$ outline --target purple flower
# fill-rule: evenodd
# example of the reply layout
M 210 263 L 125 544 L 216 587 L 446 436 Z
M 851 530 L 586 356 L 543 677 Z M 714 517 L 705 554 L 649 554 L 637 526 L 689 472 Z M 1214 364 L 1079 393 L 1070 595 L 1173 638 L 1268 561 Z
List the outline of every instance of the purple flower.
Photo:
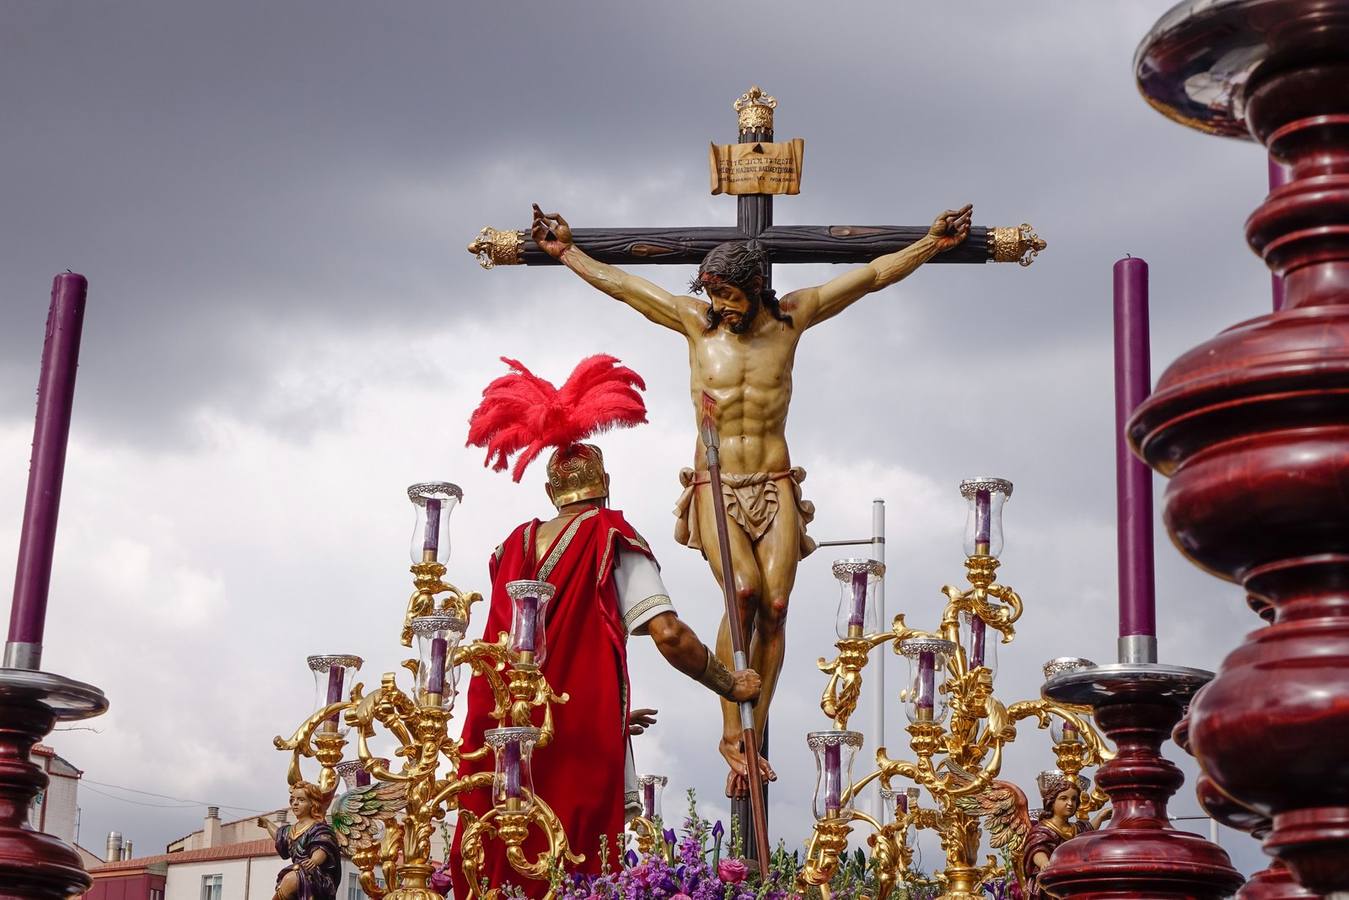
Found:
M 448 863 L 440 863 L 428 879 L 428 884 L 431 889 L 443 895 L 448 895 L 452 887 L 452 877 Z
M 718 876 L 724 883 L 737 884 L 745 880 L 748 873 L 748 868 L 744 860 L 734 859 L 721 860 L 718 866 Z

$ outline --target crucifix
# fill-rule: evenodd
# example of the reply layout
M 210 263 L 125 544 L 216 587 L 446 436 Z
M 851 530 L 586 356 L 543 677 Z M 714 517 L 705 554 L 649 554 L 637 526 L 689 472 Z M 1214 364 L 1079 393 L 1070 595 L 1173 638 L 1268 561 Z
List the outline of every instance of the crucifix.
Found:
M 468 248 L 486 269 L 501 265 L 563 264 L 601 291 L 633 307 L 651 321 L 683 334 L 689 342 L 695 417 L 700 414 L 700 393 L 714 400 L 720 437 L 722 505 L 729 514 L 731 570 L 749 648 L 749 664 L 762 675 L 763 692 L 754 712 L 755 726 L 765 749 L 768 710 L 783 658 L 785 616 L 798 562 L 816 546 L 805 532 L 815 508 L 800 496 L 804 470 L 790 463 L 785 435 L 795 346 L 804 330 L 835 315 L 865 295 L 899 281 L 925 262 L 967 263 L 1016 262 L 1026 267 L 1046 245 L 1027 224 L 1006 229 L 972 226 L 970 206 L 944 213 L 930 226 L 779 226 L 772 223 L 773 194 L 798 191 L 802 142 L 773 143 L 773 117 L 777 101 L 754 86 L 733 104 L 739 120 L 738 144 L 712 148 L 713 192 L 737 193 L 737 224 L 733 227 L 615 229 L 573 228 L 559 215 L 535 208 L 528 244 L 525 232 L 484 228 Z M 699 451 L 693 468 L 682 471 L 676 540 L 703 552 L 719 584 L 724 580 L 707 462 Z M 819 286 L 792 291 L 779 300 L 772 286 L 772 263 L 865 263 Z M 731 768 L 727 793 L 738 800 L 749 791 L 736 706 L 726 703 L 721 751 Z M 700 266 L 689 292 L 709 297 L 678 296 L 619 267 L 649 264 Z M 717 649 L 725 664 L 733 665 L 729 621 L 723 618 Z M 741 823 L 751 819 L 739 805 Z M 759 767 L 772 777 L 765 759 Z

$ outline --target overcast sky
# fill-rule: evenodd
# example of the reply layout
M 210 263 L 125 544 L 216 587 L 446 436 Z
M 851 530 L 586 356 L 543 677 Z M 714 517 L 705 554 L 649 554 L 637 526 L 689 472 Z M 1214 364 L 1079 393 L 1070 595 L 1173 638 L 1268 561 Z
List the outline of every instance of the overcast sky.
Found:
M 603 439 L 617 504 L 652 542 L 682 615 L 709 641 L 719 616 L 718 592 L 701 558 L 672 541 L 678 469 L 693 458 L 684 343 L 557 269 L 482 271 L 463 248 L 481 226 L 524 228 L 535 200 L 581 227 L 733 224 L 735 200 L 707 195 L 706 142 L 735 140 L 734 98 L 755 83 L 778 98 L 777 136 L 806 139 L 803 193 L 776 201 L 778 224 L 926 224 L 940 210 L 973 201 L 976 225 L 1033 224 L 1050 247 L 1033 266 L 930 266 L 807 335 L 799 348 L 789 438 L 823 540 L 868 534 L 872 497 L 888 501 L 888 605 L 916 626 L 935 627 L 944 584 L 962 580 L 960 479 L 986 473 L 1013 479 L 1001 575 L 1027 602 L 1015 643 L 1002 648 L 998 695 L 1008 701 L 1038 695 L 1041 662 L 1059 654 L 1112 660 L 1116 598 L 1110 267 L 1127 252 L 1151 262 L 1154 371 L 1224 327 L 1269 309 L 1268 274 L 1243 243 L 1242 222 L 1266 191 L 1261 148 L 1199 135 L 1161 119 L 1139 99 L 1130 73 L 1134 46 L 1169 3 L 604 3 L 126 2 L 111 4 L 10 0 L 0 14 L 0 545 L 17 548 L 32 429 L 33 399 L 51 276 L 68 268 L 89 276 L 90 292 L 47 632 L 46 667 L 104 688 L 111 712 L 50 742 L 85 773 L 81 843 L 96 850 L 115 828 L 148 853 L 199 826 L 207 801 L 234 818 L 283 803 L 285 758 L 270 743 L 305 717 L 313 698 L 305 655 L 345 650 L 365 656 L 367 686 L 403 658 L 396 637 L 408 590 L 409 482 L 445 478 L 462 486 L 450 580 L 486 592 L 488 553 L 521 520 L 549 513 L 539 466 L 519 486 L 482 468 L 480 451 L 463 449 L 467 415 L 507 354 L 559 383 L 586 354 L 612 352 L 647 377 L 651 425 Z M 836 592 L 827 548 L 802 563 L 789 621 L 787 664 L 774 708 L 772 832 L 795 847 L 808 834 L 813 765 L 803 733 L 826 727 L 814 659 L 830 653 Z M 695 787 L 707 814 L 725 814 L 715 702 L 636 638 L 631 645 L 635 703 L 661 708 L 660 724 L 637 742 L 638 769 L 668 774 L 674 794 Z M 1191 568 L 1158 531 L 1159 618 L 1163 661 L 1212 669 L 1256 622 L 1238 589 Z M 1032 774 L 1053 764 L 1046 735 L 1029 731 L 1010 748 L 1006 772 L 1033 793 Z M 779 290 L 820 282 L 838 269 L 780 266 Z M 1245 871 L 1264 865 L 1252 840 L 1228 831 L 1221 838 Z M 887 733 L 892 756 L 905 739 L 902 707 L 890 700 Z M 642 273 L 672 288 L 687 283 L 689 270 L 671 266 Z M 1188 783 L 1172 812 L 1198 814 Z

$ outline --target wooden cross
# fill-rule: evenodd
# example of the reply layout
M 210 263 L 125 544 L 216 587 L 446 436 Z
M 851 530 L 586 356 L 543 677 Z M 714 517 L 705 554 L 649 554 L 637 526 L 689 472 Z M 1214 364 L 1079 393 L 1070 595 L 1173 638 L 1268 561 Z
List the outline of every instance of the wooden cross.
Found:
M 732 227 L 637 228 L 572 228 L 573 240 L 591 257 L 601 262 L 627 267 L 635 265 L 699 265 L 705 255 L 717 245 L 729 241 L 757 239 L 772 263 L 814 263 L 863 264 L 914 243 L 928 233 L 929 226 L 849 226 L 773 225 L 773 195 L 758 194 L 737 196 L 737 224 Z M 1026 223 L 1018 227 L 971 227 L 967 239 L 960 245 L 934 257 L 926 264 L 1012 262 L 1027 266 L 1046 245 Z M 502 231 L 486 226 L 468 246 L 484 268 L 506 265 L 561 265 L 558 261 L 537 247 L 528 237 L 528 230 Z M 754 86 L 733 104 L 739 119 L 738 143 L 772 142 L 773 138 L 773 112 L 778 102 Z M 771 266 L 765 287 L 771 287 Z
M 771 287 L 772 263 L 813 263 L 864 264 L 905 247 L 928 235 L 929 226 L 774 226 L 772 194 L 752 194 L 737 196 L 737 224 L 732 227 L 643 228 L 627 229 L 571 228 L 574 243 L 593 259 L 626 268 L 635 265 L 699 265 L 710 250 L 725 242 L 757 239 L 770 261 L 764 287 Z M 1016 262 L 1027 267 L 1046 245 L 1027 223 L 1016 227 L 971 227 L 964 243 L 931 258 L 926 264 Z M 559 261 L 536 246 L 526 230 L 502 231 L 486 226 L 467 248 L 487 270 L 502 265 L 560 265 Z M 732 105 L 738 115 L 738 144 L 773 142 L 773 114 L 778 102 L 755 86 Z M 748 854 L 756 843 L 748 827 L 751 819 L 746 801 L 735 800 L 732 808 L 744 828 L 742 843 Z M 766 725 L 760 752 L 767 758 L 768 738 Z

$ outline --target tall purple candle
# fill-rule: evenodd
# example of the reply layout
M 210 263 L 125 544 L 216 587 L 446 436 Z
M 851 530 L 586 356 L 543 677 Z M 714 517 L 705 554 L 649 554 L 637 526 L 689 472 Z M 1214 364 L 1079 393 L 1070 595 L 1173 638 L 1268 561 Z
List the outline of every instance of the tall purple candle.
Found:
M 989 490 L 977 490 L 975 497 L 975 534 L 976 554 L 988 555 L 991 543 L 991 516 L 990 511 L 991 499 Z
M 895 813 L 897 818 L 907 814 L 909 810 L 909 801 L 906 791 L 897 791 L 894 796 L 895 804 Z
M 368 787 L 371 782 L 371 778 L 370 773 L 363 768 L 358 768 L 355 774 L 355 783 L 356 787 Z
M 504 759 L 503 764 L 505 780 L 505 794 L 508 799 L 520 799 L 522 795 L 521 788 L 521 751 L 519 739 L 506 742 L 503 748 Z
M 527 652 L 534 652 L 536 648 L 536 631 L 539 600 L 537 596 L 532 595 L 521 598 L 521 625 L 516 647 L 516 651 Z
M 334 665 L 328 669 L 328 679 L 326 697 L 326 705 L 330 705 L 341 701 L 345 667 Z M 328 722 L 337 725 L 339 713 L 335 713 L 329 717 Z
M 643 786 L 643 815 L 648 819 L 654 819 L 656 814 L 655 809 L 655 785 L 654 781 L 647 781 Z
M 824 751 L 825 785 L 825 809 L 827 817 L 837 815 L 841 807 L 841 746 L 836 743 L 825 745 Z
M 915 699 L 918 712 L 918 718 L 923 721 L 930 721 L 934 718 L 935 698 L 935 654 L 931 651 L 920 651 L 918 658 L 918 676 L 917 695 Z
M 1291 179 L 1291 168 L 1276 161 L 1271 155 L 1268 161 L 1268 182 L 1270 193 L 1288 183 Z M 1282 309 L 1284 304 L 1284 282 L 1282 277 L 1272 273 L 1271 278 L 1273 311 L 1277 312 Z
M 440 515 L 442 506 L 441 500 L 434 498 L 427 498 L 425 508 L 425 525 L 423 549 L 434 560 L 439 550 Z
M 328 705 L 341 701 L 345 667 L 334 665 L 329 668 L 326 698 L 326 702 Z
M 867 594 L 868 573 L 863 571 L 853 573 L 851 577 L 852 603 L 848 624 L 850 629 L 856 628 L 861 629 L 865 623 L 865 617 Z
M 430 670 L 427 677 L 427 692 L 431 694 L 440 695 L 444 693 L 445 685 L 445 671 L 447 652 L 447 640 L 442 637 L 436 637 L 431 640 L 430 653 Z
M 1131 453 L 1124 433 L 1127 422 L 1134 410 L 1151 393 L 1148 306 L 1148 265 L 1142 258 L 1125 258 L 1116 262 L 1113 272 L 1116 381 L 1117 523 L 1119 587 L 1119 636 L 1121 640 L 1121 662 L 1155 662 L 1155 612 L 1151 469 Z M 1126 650 L 1126 645 L 1138 644 L 1138 648 Z
M 39 669 L 53 556 L 88 283 L 82 275 L 67 273 L 54 277 L 38 386 L 37 408 L 29 477 L 4 666 Z
M 985 665 L 986 645 L 986 624 L 978 614 L 971 614 L 970 621 L 970 650 L 968 663 L 971 669 Z

